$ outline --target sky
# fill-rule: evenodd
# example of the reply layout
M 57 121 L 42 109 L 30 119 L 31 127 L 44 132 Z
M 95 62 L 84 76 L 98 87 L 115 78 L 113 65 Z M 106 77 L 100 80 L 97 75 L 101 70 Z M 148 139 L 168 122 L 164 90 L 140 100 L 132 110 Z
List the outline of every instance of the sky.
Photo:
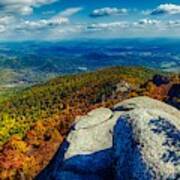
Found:
M 144 37 L 148 38 L 155 37 L 167 37 L 180 38 L 180 0 L 104 0 L 4 0 L 0 2 L 0 41 L 11 41 L 34 40 L 55 40 L 93 38 L 127 38 Z

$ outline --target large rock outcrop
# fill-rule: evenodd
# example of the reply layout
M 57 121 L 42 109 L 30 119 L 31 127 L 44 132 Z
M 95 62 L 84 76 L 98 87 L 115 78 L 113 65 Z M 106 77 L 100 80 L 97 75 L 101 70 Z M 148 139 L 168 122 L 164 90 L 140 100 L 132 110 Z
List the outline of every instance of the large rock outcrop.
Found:
M 49 179 L 64 180 L 69 180 L 74 179 L 78 180 L 115 179 L 119 180 L 124 179 L 136 179 L 140 180 L 159 179 L 176 179 L 180 178 L 180 112 L 176 109 L 159 101 L 151 99 L 147 97 L 140 97 L 136 98 L 130 99 L 118 104 L 112 109 L 102 108 L 91 111 L 88 115 L 77 118 L 65 142 L 61 146 L 55 157 L 45 170 L 36 179 L 51 180 Z

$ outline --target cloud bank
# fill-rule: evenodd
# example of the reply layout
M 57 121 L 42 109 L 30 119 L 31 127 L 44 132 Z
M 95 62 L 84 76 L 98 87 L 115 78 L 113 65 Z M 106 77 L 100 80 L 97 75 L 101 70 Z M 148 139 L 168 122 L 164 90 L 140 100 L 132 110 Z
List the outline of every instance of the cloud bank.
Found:
M 96 9 L 89 15 L 92 17 L 101 17 L 105 16 L 118 15 L 126 14 L 128 11 L 128 10 L 124 8 L 120 9 L 115 7 L 115 8 L 108 7 L 104 7 L 106 8 Z
M 155 9 L 151 12 L 151 15 L 165 15 L 170 14 L 168 15 L 180 14 L 180 5 L 170 4 L 162 4 L 160 5 Z
M 67 6 L 66 8 L 60 7 L 56 7 L 59 0 L 5 0 L 0 2 L 0 39 L 28 39 L 55 39 L 77 37 L 77 38 L 94 36 L 92 37 L 119 37 L 144 36 L 149 37 L 155 35 L 162 37 L 167 36 L 180 37 L 180 22 L 179 18 L 180 10 L 180 5 L 170 4 L 162 4 L 150 10 L 144 9 L 136 9 L 115 7 L 103 7 L 97 9 L 79 5 L 75 6 Z
M 41 7 L 39 6 L 50 4 L 58 0 L 2 0 L 0 3 L 0 8 L 1 12 L 8 13 L 18 14 L 25 15 L 29 15 L 33 13 L 33 9 L 37 7 Z

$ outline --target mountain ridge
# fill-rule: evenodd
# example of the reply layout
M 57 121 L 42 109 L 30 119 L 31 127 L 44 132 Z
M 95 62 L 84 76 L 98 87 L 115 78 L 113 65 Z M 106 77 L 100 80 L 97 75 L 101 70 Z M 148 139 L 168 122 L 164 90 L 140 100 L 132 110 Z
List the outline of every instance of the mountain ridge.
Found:
M 112 68 L 102 69 L 94 72 L 84 73 L 74 75 L 58 77 L 41 84 L 29 87 L 12 96 L 1 104 L 0 105 L 0 141 L 1 145 L 0 160 L 0 176 L 5 178 L 9 177 L 16 178 L 21 175 L 32 178 L 51 160 L 58 147 L 66 136 L 76 116 L 84 115 L 91 110 L 100 107 L 111 107 L 115 104 L 125 99 L 145 95 L 164 101 L 168 100 L 168 93 L 173 84 L 179 83 L 179 76 L 175 74 L 170 74 L 164 77 L 164 73 L 150 69 L 134 67 L 114 67 Z M 174 106 L 179 102 L 175 100 L 179 97 L 173 97 Z M 158 72 L 159 77 L 154 78 Z M 14 154 L 16 154 L 16 158 L 14 160 Z

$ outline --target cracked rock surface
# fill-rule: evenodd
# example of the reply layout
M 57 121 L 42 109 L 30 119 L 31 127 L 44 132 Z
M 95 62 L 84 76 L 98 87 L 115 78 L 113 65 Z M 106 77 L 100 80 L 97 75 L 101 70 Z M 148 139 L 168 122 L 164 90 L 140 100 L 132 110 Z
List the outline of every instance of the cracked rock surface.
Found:
M 79 117 L 76 120 L 66 140 L 61 146 L 54 158 L 48 166 L 37 178 L 38 179 L 48 180 L 52 179 L 67 180 L 76 179 L 74 180 L 89 179 L 115 179 L 119 180 L 124 179 L 140 180 L 161 179 L 165 180 L 172 179 L 180 179 L 180 112 L 176 109 L 162 102 L 145 97 L 138 97 L 127 100 L 115 105 L 113 109 L 101 108 L 92 111 L 85 116 Z

